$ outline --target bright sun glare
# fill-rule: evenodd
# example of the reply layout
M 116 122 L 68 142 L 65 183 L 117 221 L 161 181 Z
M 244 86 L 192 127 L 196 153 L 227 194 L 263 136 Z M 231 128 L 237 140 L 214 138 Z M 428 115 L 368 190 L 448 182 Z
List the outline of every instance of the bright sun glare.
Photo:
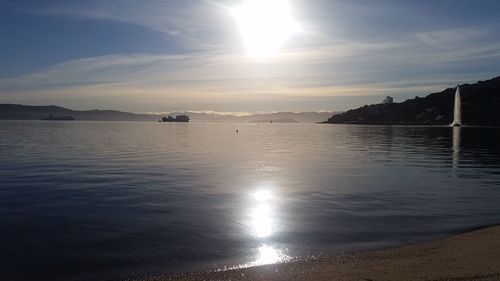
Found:
M 252 228 L 254 235 L 260 238 L 264 238 L 268 237 L 272 234 L 273 230 L 272 225 L 272 217 L 271 206 L 269 202 L 273 197 L 271 192 L 268 190 L 262 189 L 264 190 L 259 190 L 252 194 L 257 203 L 251 214 L 252 222 Z
M 247 0 L 240 6 L 232 10 L 232 14 L 238 24 L 243 41 L 248 53 L 252 56 L 257 57 L 269 57 L 278 53 L 279 49 L 283 46 L 287 39 L 297 31 L 298 26 L 292 15 L 291 7 L 287 0 Z

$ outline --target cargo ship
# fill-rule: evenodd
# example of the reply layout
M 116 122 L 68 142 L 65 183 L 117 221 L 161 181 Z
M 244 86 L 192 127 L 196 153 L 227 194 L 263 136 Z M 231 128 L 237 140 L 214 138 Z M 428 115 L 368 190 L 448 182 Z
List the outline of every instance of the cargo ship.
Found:
M 174 118 L 170 115 L 166 117 L 161 117 L 163 118 L 159 121 L 162 122 L 189 122 L 190 120 L 189 116 L 187 115 L 178 115 Z

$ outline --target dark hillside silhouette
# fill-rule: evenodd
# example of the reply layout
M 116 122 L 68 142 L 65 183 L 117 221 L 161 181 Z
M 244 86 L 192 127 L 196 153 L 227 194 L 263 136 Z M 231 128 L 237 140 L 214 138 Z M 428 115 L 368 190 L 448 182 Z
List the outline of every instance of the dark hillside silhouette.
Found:
M 326 123 L 351 124 L 414 124 L 443 125 L 450 124 L 453 120 L 453 109 L 455 88 L 449 88 L 441 92 L 434 93 L 422 98 L 418 97 L 407 100 L 401 103 L 366 105 L 357 109 L 350 110 L 346 112 L 332 116 Z M 465 125 L 500 125 L 500 77 L 485 81 L 480 81 L 474 84 L 468 84 L 460 85 L 462 102 L 462 120 Z

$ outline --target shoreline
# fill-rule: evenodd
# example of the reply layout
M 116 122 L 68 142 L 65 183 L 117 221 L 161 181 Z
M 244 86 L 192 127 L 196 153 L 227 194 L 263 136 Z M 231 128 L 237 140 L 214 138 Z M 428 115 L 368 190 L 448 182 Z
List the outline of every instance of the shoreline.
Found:
M 247 280 L 312 281 L 341 280 L 345 281 L 356 280 L 372 281 L 381 280 L 451 280 L 464 281 L 481 280 L 485 281 L 500 280 L 500 225 L 470 230 L 464 233 L 433 241 L 400 247 L 392 249 L 358 253 L 338 256 L 322 257 L 315 259 L 294 261 L 287 263 L 267 265 L 223 271 L 212 271 L 139 278 L 134 281 L 174 281 Z

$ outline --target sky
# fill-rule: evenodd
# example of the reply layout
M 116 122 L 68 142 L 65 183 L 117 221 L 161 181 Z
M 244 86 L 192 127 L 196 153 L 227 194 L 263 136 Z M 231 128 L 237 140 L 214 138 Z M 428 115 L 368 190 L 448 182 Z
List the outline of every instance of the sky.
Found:
M 115 109 L 136 112 L 201 111 L 236 112 L 307 111 L 340 111 L 381 101 L 386 95 L 394 96 L 396 103 L 415 96 L 421 96 L 460 84 L 489 79 L 500 75 L 500 0 L 421 0 L 195 0 L 0 0 L 0 103 L 17 103 L 35 105 L 58 105 L 76 109 Z

